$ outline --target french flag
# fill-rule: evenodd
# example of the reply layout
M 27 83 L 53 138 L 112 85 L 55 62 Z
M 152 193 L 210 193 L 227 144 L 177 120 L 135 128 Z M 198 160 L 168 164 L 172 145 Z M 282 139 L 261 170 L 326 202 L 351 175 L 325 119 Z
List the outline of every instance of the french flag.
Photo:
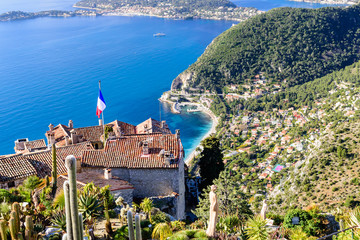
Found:
M 99 90 L 99 94 L 97 104 L 96 114 L 98 117 L 99 119 L 102 112 L 103 112 L 106 107 L 105 101 L 102 95 L 101 90 Z

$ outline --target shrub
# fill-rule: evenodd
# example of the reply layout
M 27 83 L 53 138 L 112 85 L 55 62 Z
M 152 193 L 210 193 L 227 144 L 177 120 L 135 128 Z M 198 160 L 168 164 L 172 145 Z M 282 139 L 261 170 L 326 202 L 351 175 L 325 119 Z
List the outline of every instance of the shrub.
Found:
M 157 225 L 155 224 L 161 223 L 170 222 L 170 218 L 163 212 L 159 211 L 160 212 L 156 213 L 157 214 L 153 216 L 151 222 L 153 223 L 151 224 Z

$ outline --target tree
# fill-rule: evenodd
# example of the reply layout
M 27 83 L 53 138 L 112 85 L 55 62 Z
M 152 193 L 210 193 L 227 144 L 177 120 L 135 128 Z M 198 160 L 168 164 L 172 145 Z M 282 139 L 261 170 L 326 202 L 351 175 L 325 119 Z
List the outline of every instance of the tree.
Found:
M 237 216 L 241 220 L 245 220 L 252 215 L 252 211 L 250 209 L 250 205 L 248 204 L 247 197 L 240 188 L 240 185 L 238 181 L 236 181 L 235 177 L 230 175 L 229 171 L 225 171 L 221 172 L 219 178 L 214 180 L 214 184 L 218 187 L 216 193 L 218 198 L 219 204 L 220 215 L 225 217 L 228 216 Z M 200 198 L 198 206 L 194 213 L 198 218 L 205 221 L 208 219 L 209 209 L 210 204 L 209 199 L 210 186 L 209 185 Z
M 200 175 L 202 179 L 200 186 L 200 190 L 204 189 L 204 188 L 212 183 L 212 181 L 218 177 L 220 172 L 224 169 L 223 156 L 220 147 L 220 140 L 214 136 L 210 136 L 202 141 L 201 144 L 203 149 L 201 153 L 199 163 L 200 171 Z
M 42 180 L 40 179 L 36 176 L 29 176 L 29 177 L 25 179 L 23 183 L 23 187 L 30 192 L 31 192 L 36 189 L 42 184 Z

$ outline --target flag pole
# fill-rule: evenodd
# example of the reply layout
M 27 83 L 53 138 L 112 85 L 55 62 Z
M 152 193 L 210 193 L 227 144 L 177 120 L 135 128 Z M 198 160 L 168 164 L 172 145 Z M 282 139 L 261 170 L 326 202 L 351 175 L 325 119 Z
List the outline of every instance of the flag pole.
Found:
M 104 117 L 103 110 L 101 114 L 102 114 L 102 122 L 104 137 L 104 145 L 105 143 L 105 128 L 104 121 Z M 101 80 L 99 80 L 99 89 L 101 92 Z

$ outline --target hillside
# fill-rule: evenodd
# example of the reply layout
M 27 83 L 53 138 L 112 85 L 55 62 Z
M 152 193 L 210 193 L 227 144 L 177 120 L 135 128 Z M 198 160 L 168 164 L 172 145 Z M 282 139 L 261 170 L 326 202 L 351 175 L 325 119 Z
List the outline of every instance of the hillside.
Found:
M 351 64 L 360 59 L 360 6 L 356 5 L 348 8 L 331 8 L 309 9 L 278 8 L 254 17 L 231 28 L 216 38 L 194 64 L 181 74 L 173 81 L 172 90 L 181 89 L 188 90 L 193 88 L 221 92 L 225 85 L 246 83 L 247 80 L 260 72 L 271 82 L 278 82 L 286 79 L 288 87 L 308 82 Z

